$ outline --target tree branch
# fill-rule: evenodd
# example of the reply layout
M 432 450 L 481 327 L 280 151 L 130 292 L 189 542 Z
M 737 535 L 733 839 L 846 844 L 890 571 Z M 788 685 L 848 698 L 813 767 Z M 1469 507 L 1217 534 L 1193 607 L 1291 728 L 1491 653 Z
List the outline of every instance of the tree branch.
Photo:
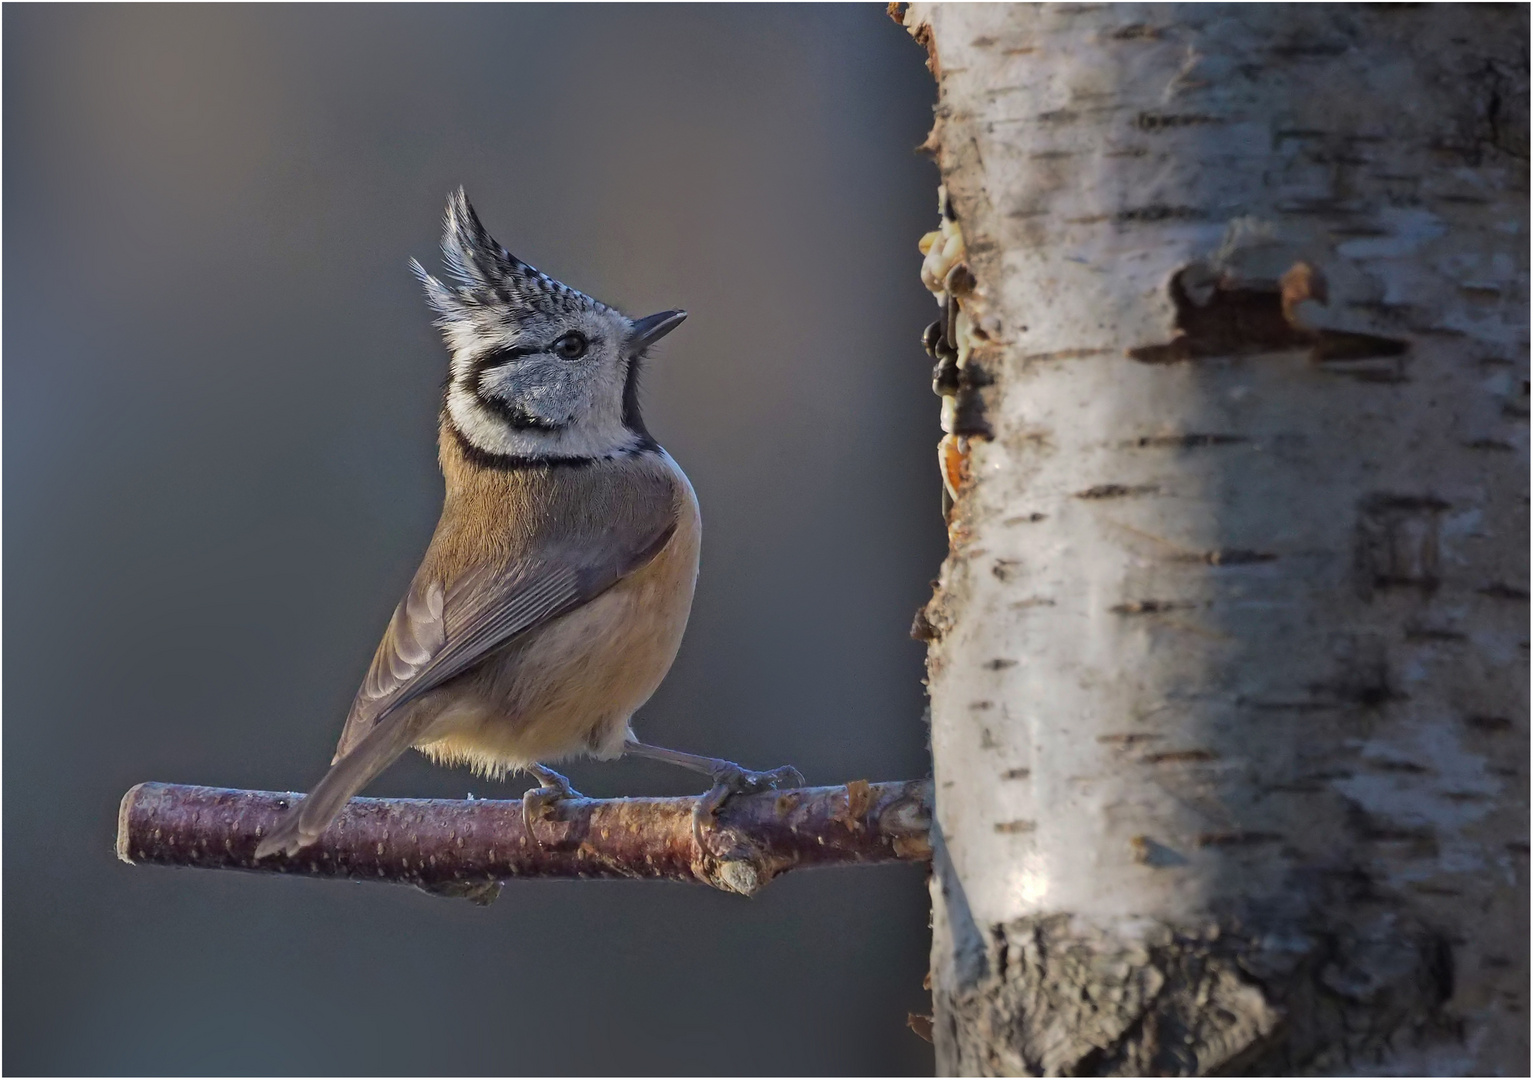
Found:
M 301 795 L 155 783 L 140 783 L 124 795 L 119 814 L 117 853 L 123 861 L 411 884 L 434 893 L 490 902 L 502 880 L 517 878 L 651 878 L 702 883 L 729 892 L 751 895 L 780 873 L 800 867 L 924 860 L 930 858 L 931 780 L 924 780 L 795 789 L 732 798 L 721 810 L 700 851 L 693 838 L 692 814 L 697 798 L 575 799 L 558 803 L 549 817 L 535 823 L 536 840 L 527 837 L 520 800 L 420 800 L 355 798 L 315 845 L 292 857 L 252 858 L 259 839 Z

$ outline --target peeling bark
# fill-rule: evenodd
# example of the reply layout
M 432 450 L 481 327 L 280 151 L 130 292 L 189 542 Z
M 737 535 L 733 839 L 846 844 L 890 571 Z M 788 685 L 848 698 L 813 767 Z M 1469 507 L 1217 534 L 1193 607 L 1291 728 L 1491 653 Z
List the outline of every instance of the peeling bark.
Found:
M 927 339 L 944 408 L 939 470 L 949 501 L 950 558 L 912 633 L 928 642 L 938 827 L 934 829 L 934 1038 L 944 1074 L 1187 1075 L 1219 1072 L 1525 1074 L 1528 1068 L 1528 8 L 1519 5 L 916 5 L 892 11 L 925 48 L 941 93 L 928 149 L 942 170 L 939 229 L 922 240 L 922 278 L 941 306 Z

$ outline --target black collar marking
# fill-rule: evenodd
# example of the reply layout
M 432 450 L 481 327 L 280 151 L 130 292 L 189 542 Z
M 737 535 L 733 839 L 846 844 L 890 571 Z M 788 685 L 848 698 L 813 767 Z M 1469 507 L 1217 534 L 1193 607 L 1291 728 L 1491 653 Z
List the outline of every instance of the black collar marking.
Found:
M 543 468 L 579 468 L 661 450 L 659 446 L 650 439 L 631 447 L 598 456 L 562 456 L 558 455 L 538 456 L 502 454 L 484 450 L 471 442 L 444 411 L 443 423 L 463 457 L 472 464 L 485 469 L 510 471 Z
M 639 448 L 647 450 L 657 450 L 659 446 L 647 430 L 641 417 L 639 398 L 639 377 L 644 354 L 629 357 L 625 374 L 621 423 L 639 439 Z

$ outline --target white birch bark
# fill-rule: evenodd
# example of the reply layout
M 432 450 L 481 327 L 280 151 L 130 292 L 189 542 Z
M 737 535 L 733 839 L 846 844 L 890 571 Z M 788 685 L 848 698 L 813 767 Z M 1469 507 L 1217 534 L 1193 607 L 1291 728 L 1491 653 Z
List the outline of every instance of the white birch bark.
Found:
M 934 884 L 934 999 L 939 1070 L 947 1074 L 1525 1073 L 1528 1069 L 1528 9 L 1521 5 L 912 5 L 902 22 L 928 49 L 941 92 L 931 140 L 955 219 L 926 243 L 925 281 L 958 304 L 942 466 L 955 491 L 949 559 L 925 612 L 940 841 Z

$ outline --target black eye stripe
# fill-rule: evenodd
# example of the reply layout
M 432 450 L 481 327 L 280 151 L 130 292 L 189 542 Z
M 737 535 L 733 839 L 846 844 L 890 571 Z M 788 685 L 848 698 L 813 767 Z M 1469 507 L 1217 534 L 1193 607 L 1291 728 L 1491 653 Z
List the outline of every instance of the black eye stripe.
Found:
M 514 347 L 509 349 L 497 350 L 476 359 L 471 364 L 469 373 L 472 385 L 476 389 L 486 371 L 529 355 L 535 354 L 544 350 L 537 347 Z
M 526 346 L 497 350 L 477 358 L 471 362 L 469 372 L 470 386 L 477 388 L 485 372 L 527 356 L 542 353 L 558 356 L 561 343 L 574 338 L 579 344 L 579 352 L 572 358 L 580 358 L 589 348 L 589 340 L 583 333 L 571 332 L 563 335 L 547 346 Z

